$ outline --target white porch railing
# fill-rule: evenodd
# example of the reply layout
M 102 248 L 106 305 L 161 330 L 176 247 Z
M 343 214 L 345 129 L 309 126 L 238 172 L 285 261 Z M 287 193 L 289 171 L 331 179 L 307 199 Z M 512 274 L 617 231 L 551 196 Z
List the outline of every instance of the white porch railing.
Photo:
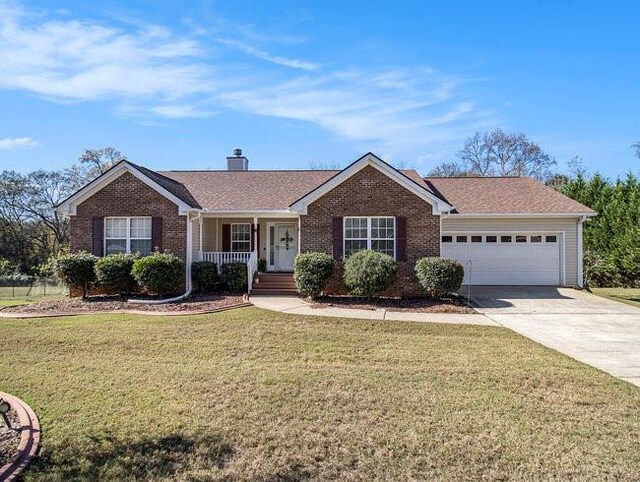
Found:
M 248 294 L 251 294 L 253 279 L 254 274 L 257 270 L 257 253 L 252 252 L 247 263 L 247 280 Z
M 219 271 L 221 266 L 225 264 L 240 262 L 243 263 L 248 263 L 250 256 L 253 253 L 247 252 L 202 252 L 202 261 L 216 262 Z
M 224 264 L 235 263 L 245 263 L 247 266 L 247 284 L 249 293 L 251 292 L 254 274 L 258 268 L 258 260 L 257 253 L 253 252 L 201 252 L 201 259 L 203 261 L 216 262 L 219 271 Z

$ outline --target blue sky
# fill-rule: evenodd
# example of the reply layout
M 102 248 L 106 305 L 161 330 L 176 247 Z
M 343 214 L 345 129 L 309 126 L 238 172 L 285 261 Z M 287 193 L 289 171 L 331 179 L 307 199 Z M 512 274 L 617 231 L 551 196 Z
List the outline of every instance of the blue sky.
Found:
M 281 1 L 258 2 L 234 1 L 20 2 L 0 0 L 0 167 L 21 170 L 65 167 L 74 162 L 85 147 L 116 146 L 131 160 L 156 169 L 224 168 L 224 158 L 235 147 L 242 147 L 253 169 L 308 168 L 311 162 L 344 165 L 370 150 L 397 165 L 416 168 L 424 173 L 441 162 L 450 161 L 469 135 L 496 127 L 523 132 L 557 158 L 561 171 L 572 156 L 581 155 L 587 168 L 613 177 L 640 166 L 630 144 L 640 140 L 640 2 L 562 1 L 447 2 Z

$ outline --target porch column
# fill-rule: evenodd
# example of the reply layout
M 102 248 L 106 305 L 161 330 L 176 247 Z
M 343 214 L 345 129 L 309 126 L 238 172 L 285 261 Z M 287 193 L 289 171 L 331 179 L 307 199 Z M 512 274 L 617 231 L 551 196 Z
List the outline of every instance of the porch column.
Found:
M 199 220 L 199 261 L 203 261 L 203 218 L 201 214 L 200 213 Z
M 253 252 L 256 253 L 256 261 L 259 255 L 258 250 L 258 217 L 254 217 L 253 226 L 254 226 L 253 233 L 254 242 L 253 244 L 254 248 Z

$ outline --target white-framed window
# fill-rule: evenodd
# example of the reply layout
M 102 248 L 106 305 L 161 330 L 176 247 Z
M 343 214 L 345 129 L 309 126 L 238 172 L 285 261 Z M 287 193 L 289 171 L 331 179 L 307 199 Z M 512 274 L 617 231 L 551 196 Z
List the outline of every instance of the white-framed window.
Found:
M 251 252 L 251 224 L 247 223 L 239 223 L 231 225 L 231 252 Z
M 395 258 L 396 233 L 394 217 L 344 217 L 344 224 L 343 236 L 344 246 L 344 254 L 345 258 L 357 251 L 365 249 L 369 249 L 387 254 Z
M 150 254 L 152 250 L 152 217 L 105 217 L 104 224 L 104 251 L 106 255 L 120 253 L 138 253 L 144 256 Z

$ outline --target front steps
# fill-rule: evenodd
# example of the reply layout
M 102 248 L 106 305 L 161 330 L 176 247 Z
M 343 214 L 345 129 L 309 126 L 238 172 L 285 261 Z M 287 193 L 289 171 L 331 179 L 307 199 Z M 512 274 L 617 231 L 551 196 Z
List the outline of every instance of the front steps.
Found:
M 293 295 L 298 295 L 293 277 L 293 273 L 279 273 L 269 272 L 259 274 L 257 280 L 255 280 L 251 291 L 251 295 L 284 295 L 288 296 Z

